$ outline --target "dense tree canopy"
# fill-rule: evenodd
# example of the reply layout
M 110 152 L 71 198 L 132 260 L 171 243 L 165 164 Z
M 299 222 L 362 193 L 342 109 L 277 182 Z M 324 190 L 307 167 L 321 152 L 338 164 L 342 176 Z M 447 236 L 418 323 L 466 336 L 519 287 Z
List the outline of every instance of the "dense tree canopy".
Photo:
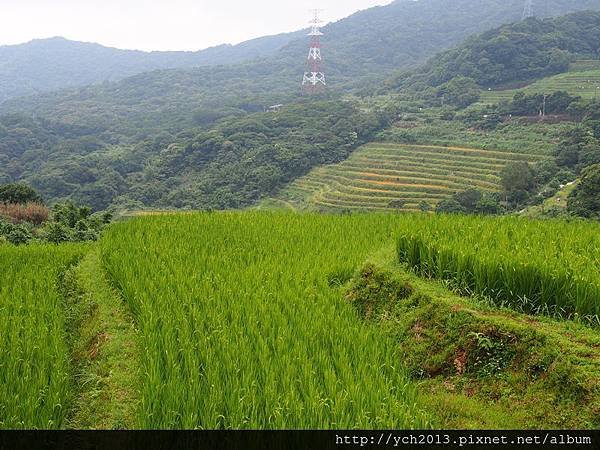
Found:
M 568 210 L 574 214 L 582 217 L 600 219 L 600 164 L 596 164 L 588 167 L 583 172 L 579 184 L 569 197 L 568 202 Z
M 15 184 L 0 185 L 0 203 L 18 204 L 37 203 L 42 203 L 42 198 L 32 187 L 19 183 L 13 183 Z
M 596 59 L 600 56 L 598 44 L 600 40 L 600 12 L 590 12 L 572 14 L 554 19 L 539 20 L 534 18 L 501 27 L 469 39 L 457 48 L 444 52 L 433 58 L 423 67 L 415 71 L 401 74 L 391 83 L 391 87 L 400 88 L 415 87 L 422 90 L 424 86 L 439 87 L 456 77 L 466 77 L 472 79 L 481 87 L 494 87 L 515 82 L 524 82 L 567 71 L 571 61 L 577 58 L 587 58 Z

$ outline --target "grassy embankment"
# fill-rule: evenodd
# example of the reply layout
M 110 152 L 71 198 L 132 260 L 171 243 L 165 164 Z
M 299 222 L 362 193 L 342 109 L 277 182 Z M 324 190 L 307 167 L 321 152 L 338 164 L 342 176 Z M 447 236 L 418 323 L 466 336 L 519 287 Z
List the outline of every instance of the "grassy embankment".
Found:
M 403 363 L 409 368 L 413 381 L 418 383 L 422 403 L 445 428 L 525 429 L 534 428 L 569 429 L 598 428 L 600 414 L 600 333 L 585 326 L 568 321 L 558 321 L 542 316 L 530 316 L 495 307 L 484 301 L 464 298 L 450 292 L 445 285 L 423 279 L 407 271 L 404 265 L 397 263 L 394 250 L 390 247 L 366 264 L 350 285 L 346 295 L 364 320 L 393 337 L 401 350 Z

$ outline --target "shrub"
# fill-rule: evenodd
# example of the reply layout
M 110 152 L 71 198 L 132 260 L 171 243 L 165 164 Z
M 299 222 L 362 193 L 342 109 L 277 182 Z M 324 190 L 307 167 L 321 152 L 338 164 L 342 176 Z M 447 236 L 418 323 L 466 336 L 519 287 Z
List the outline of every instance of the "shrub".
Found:
M 0 186 L 0 202 L 5 203 L 21 204 L 32 203 L 43 203 L 41 196 L 32 188 L 26 185 L 17 183 L 15 184 L 9 184 Z
M 570 194 L 568 201 L 568 210 L 574 214 L 583 217 L 600 219 L 600 163 L 584 170 L 579 184 L 575 190 Z
M 6 242 L 16 245 L 20 245 L 29 243 L 33 238 L 32 234 L 31 229 L 24 224 L 13 224 L 9 222 L 0 222 L 0 237 L 4 238 Z
M 50 214 L 50 209 L 39 203 L 29 203 L 25 204 L 15 203 L 0 203 L 0 216 L 6 217 L 15 223 L 28 222 L 38 226 L 47 221 Z
M 466 212 L 462 205 L 458 201 L 454 199 L 447 199 L 441 201 L 436 208 L 436 213 L 440 214 L 444 213 L 449 214 L 458 214 Z

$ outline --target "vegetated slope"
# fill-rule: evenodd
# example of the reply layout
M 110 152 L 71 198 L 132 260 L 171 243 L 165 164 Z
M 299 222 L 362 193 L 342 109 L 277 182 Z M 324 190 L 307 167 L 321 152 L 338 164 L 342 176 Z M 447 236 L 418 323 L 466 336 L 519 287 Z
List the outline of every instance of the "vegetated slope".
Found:
M 140 428 L 306 429 L 408 427 L 425 427 L 429 423 L 420 409 L 414 386 L 406 383 L 405 374 L 391 346 L 383 335 L 362 325 L 334 285 L 350 278 L 355 269 L 370 251 L 389 239 L 399 220 L 393 216 L 318 216 L 246 213 L 216 213 L 204 214 L 153 216 L 130 220 L 111 229 L 101 243 L 104 264 L 134 315 L 140 335 L 142 371 L 145 375 L 138 418 Z
M 147 52 L 115 49 L 96 44 L 72 41 L 61 38 L 35 40 L 25 44 L 9 46 L 0 46 L 0 103 L 10 98 L 36 94 L 49 91 L 110 81 L 114 81 L 144 72 L 161 69 L 206 66 L 239 63 L 260 57 L 268 57 L 279 50 L 291 41 L 301 37 L 306 33 L 298 32 L 265 37 L 248 41 L 237 45 L 223 45 L 196 52 Z
M 382 79 L 395 70 L 412 67 L 438 52 L 459 43 L 469 36 L 503 24 L 519 21 L 522 10 L 522 0 L 419 0 L 397 0 L 389 5 L 367 9 L 324 28 L 324 48 L 330 89 L 337 90 L 350 86 L 376 88 L 371 80 Z M 95 111 L 85 111 L 86 115 L 94 113 L 99 119 L 110 105 L 113 111 L 132 106 L 142 107 L 149 101 L 157 112 L 181 98 L 195 99 L 196 104 L 216 102 L 220 105 L 226 104 L 235 96 L 222 94 L 234 91 L 239 101 L 234 106 L 239 106 L 249 101 L 255 105 L 266 106 L 285 100 L 297 94 L 306 59 L 307 37 L 292 41 L 272 56 L 265 55 L 263 60 L 234 65 L 186 70 L 171 70 L 143 76 L 132 80 L 100 87 L 17 100 L 8 103 L 2 108 L 9 111 L 27 111 L 62 119 L 64 112 L 76 109 L 80 101 L 92 101 L 103 106 Z M 549 0 L 535 10 L 539 17 L 555 16 L 584 9 L 600 9 L 600 0 Z M 152 89 L 160 85 L 161 89 L 154 93 Z M 150 115 L 153 109 L 145 108 Z
M 0 179 L 24 179 L 40 190 L 48 201 L 68 197 L 101 210 L 112 204 L 125 208 L 234 208 L 246 206 L 273 192 L 283 184 L 306 173 L 316 165 L 342 161 L 357 146 L 369 140 L 374 133 L 391 122 L 388 114 L 376 112 L 363 112 L 353 103 L 337 101 L 308 101 L 283 107 L 278 113 L 259 113 L 236 119 L 224 120 L 210 129 L 196 128 L 175 136 L 168 134 L 127 147 L 101 146 L 85 127 L 62 127 L 52 122 L 32 122 L 39 134 L 28 133 L 19 126 L 24 122 L 10 117 L 0 120 L 0 137 L 1 160 L 7 161 L 0 168 Z M 56 132 L 71 137 L 63 141 L 56 139 Z M 49 156 L 45 154 L 46 149 L 55 149 Z
M 412 86 L 422 90 L 425 86 L 438 87 L 458 77 L 466 77 L 482 87 L 492 87 L 514 82 L 523 82 L 537 79 L 567 71 L 572 61 L 583 58 L 600 59 L 597 44 L 600 40 L 600 12 L 587 11 L 575 13 L 560 17 L 541 20 L 534 18 L 525 21 L 502 26 L 469 39 L 456 48 L 437 55 L 416 71 L 402 74 L 389 83 L 391 87 L 402 88 Z
M 512 162 L 521 161 L 535 162 L 544 158 L 540 155 L 483 150 L 470 148 L 406 145 L 387 143 L 370 143 L 354 152 L 347 160 L 339 164 L 315 168 L 310 174 L 295 181 L 283 190 L 277 198 L 298 206 L 330 210 L 350 209 L 367 210 L 399 210 L 416 211 L 425 204 L 430 208 L 459 191 L 475 188 L 484 191 L 500 191 L 498 175 L 504 166 Z
M 599 424 L 598 406 L 600 399 L 600 332 L 572 322 L 514 313 L 510 310 L 495 308 L 483 301 L 464 298 L 449 292 L 443 284 L 420 279 L 404 270 L 387 250 L 371 257 L 352 281 L 346 295 L 366 323 L 379 329 L 394 338 L 402 352 L 403 363 L 408 367 L 412 378 L 418 381 L 426 408 L 448 429 L 597 429 Z
M 64 427 L 73 397 L 70 358 L 70 348 L 66 336 L 67 319 L 58 288 L 59 275 L 80 258 L 84 251 L 84 247 L 69 245 L 38 245 L 22 248 L 0 244 L 0 310 L 2 317 L 0 324 L 0 429 L 21 428 L 56 429 Z
M 204 154 L 198 149 L 187 150 L 186 160 L 202 160 L 201 168 L 171 165 L 168 171 L 161 170 L 172 152 L 205 137 L 204 132 L 212 128 L 220 135 L 218 122 L 256 112 L 273 103 L 297 101 L 299 78 L 304 69 L 306 38 L 281 50 L 273 59 L 261 62 L 188 70 L 167 70 L 141 74 L 121 81 L 6 102 L 2 110 L 12 113 L 0 117 L 0 182 L 21 180 L 33 183 L 50 201 L 69 198 L 101 208 L 111 205 L 141 207 L 185 206 L 198 208 L 242 206 L 268 195 L 318 163 L 337 161 L 328 155 L 310 159 L 312 166 L 302 164 L 282 176 L 264 156 L 254 157 L 254 145 L 242 145 L 244 130 L 234 136 L 240 145 L 228 146 L 225 140 L 219 140 L 219 163 L 213 164 L 216 172 L 204 177 L 204 164 L 214 153 Z M 377 85 L 368 80 L 375 74 L 383 76 L 403 64 L 415 63 L 473 32 L 520 17 L 521 1 L 488 0 L 472 9 L 473 0 L 461 0 L 448 7 L 446 0 L 404 1 L 362 12 L 328 27 L 326 45 L 333 57 L 327 68 L 332 91 L 349 88 L 348 80 L 361 87 Z M 228 148 L 251 150 L 246 165 L 252 175 L 262 172 L 258 186 L 251 185 L 252 195 L 238 195 L 240 176 L 230 182 L 222 161 L 238 166 L 243 157 Z M 321 143 L 320 151 L 339 140 L 331 134 L 323 133 L 318 126 L 305 124 L 302 146 Z M 592 1 L 572 2 L 559 0 L 546 3 L 540 14 L 554 14 L 596 4 Z M 374 130 L 369 118 L 366 125 L 349 124 L 341 116 L 334 124 L 345 130 L 354 126 L 359 140 L 363 140 L 362 129 Z M 253 129 L 250 141 L 265 134 Z M 349 150 L 344 147 L 333 151 L 336 156 Z M 176 191 L 171 204 L 167 191 Z M 414 54 L 406 53 L 409 48 L 418 49 Z M 239 128 L 248 126 L 241 118 Z
M 509 101 L 513 99 L 515 94 L 519 92 L 532 93 L 552 93 L 558 91 L 563 91 L 575 96 L 579 96 L 586 99 L 595 99 L 600 97 L 600 70 L 591 70 L 587 71 L 579 71 L 569 72 L 542 79 L 519 89 L 485 90 L 482 93 L 480 103 L 494 104 L 503 101 Z

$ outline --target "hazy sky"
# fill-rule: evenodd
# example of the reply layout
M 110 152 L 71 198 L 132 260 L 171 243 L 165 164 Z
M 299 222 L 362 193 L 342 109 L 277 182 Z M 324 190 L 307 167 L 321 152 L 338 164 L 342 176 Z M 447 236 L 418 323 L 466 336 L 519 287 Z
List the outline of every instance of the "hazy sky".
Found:
M 391 3 L 391 0 L 252 0 L 75 0 L 0 0 L 0 45 L 22 43 L 37 38 L 60 36 L 75 40 L 100 43 L 109 46 L 127 49 L 156 50 L 196 50 L 223 43 L 236 43 L 256 37 L 304 28 L 309 17 L 308 9 L 317 7 L 325 10 L 323 16 L 328 22 L 340 19 L 360 9 Z

